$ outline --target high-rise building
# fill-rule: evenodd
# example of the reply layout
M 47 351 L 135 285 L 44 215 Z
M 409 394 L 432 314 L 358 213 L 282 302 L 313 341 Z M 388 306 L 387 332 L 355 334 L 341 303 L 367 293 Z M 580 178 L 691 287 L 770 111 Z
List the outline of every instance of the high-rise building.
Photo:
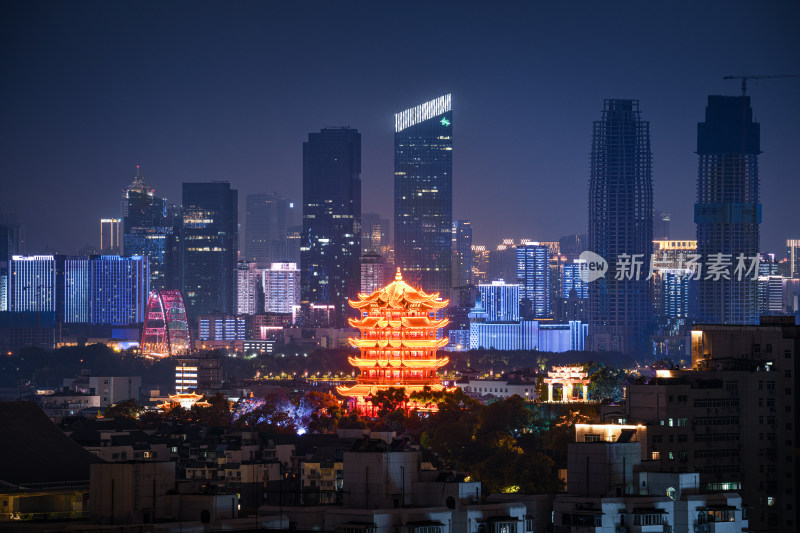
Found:
M 294 306 L 300 305 L 300 298 L 301 274 L 296 263 L 272 263 L 269 269 L 264 271 L 264 277 L 265 311 L 269 313 L 291 313 Z
M 128 325 L 144 322 L 147 303 L 150 292 L 149 259 L 145 256 L 122 257 L 114 255 L 107 256 L 94 256 L 89 259 L 89 300 L 90 320 L 92 324 Z
M 250 261 L 240 261 L 237 266 L 237 314 L 242 315 L 252 315 L 258 313 L 263 312 L 263 270 L 258 268 L 258 263 Z M 258 305 L 260 300 L 262 303 L 261 307 Z
M 562 237 L 559 240 L 559 249 L 561 254 L 565 256 L 568 261 L 574 260 L 578 259 L 581 253 L 586 250 L 587 246 L 588 236 L 585 234 L 575 234 Z
M 757 257 L 759 253 L 759 225 L 761 221 L 761 205 L 759 201 L 758 158 L 760 151 L 760 125 L 753 120 L 749 96 L 709 96 L 705 114 L 705 122 L 699 123 L 697 132 L 697 151 L 699 162 L 695 216 L 698 252 L 704 262 L 732 263 L 734 269 L 741 254 L 745 258 Z M 700 323 L 727 324 L 754 324 L 758 321 L 757 298 L 757 282 L 752 275 L 737 276 L 730 272 L 729 278 L 714 276 L 709 278 L 704 274 L 698 281 L 698 319 Z
M 171 209 L 166 200 L 155 195 L 154 190 L 146 183 L 137 166 L 137 173 L 132 182 L 123 191 L 122 202 L 123 250 L 126 256 L 148 256 L 150 265 L 151 286 L 155 289 L 176 288 L 177 280 L 177 250 L 175 230 L 176 220 L 174 205 Z
M 580 299 L 588 299 L 588 284 L 581 276 L 581 272 L 587 268 L 586 260 L 574 260 L 573 262 L 565 264 L 563 267 L 561 283 L 561 298 L 569 298 L 571 290 L 575 290 L 576 297 Z
M 295 204 L 287 199 L 275 193 L 270 194 L 261 193 L 246 195 L 245 242 L 244 259 L 255 262 L 261 266 L 266 267 L 273 262 L 289 261 L 287 245 L 287 229 L 295 225 Z
M 386 284 L 386 280 L 388 276 L 387 267 L 384 258 L 380 254 L 374 253 L 366 253 L 360 258 L 361 272 L 361 283 L 360 292 L 368 295 L 381 288 Z
M 85 324 L 90 322 L 90 281 L 91 273 L 89 257 L 66 257 L 64 261 L 64 286 L 63 319 L 65 323 Z
M 489 322 L 515 322 L 520 320 L 520 303 L 521 289 L 520 285 L 514 284 L 507 284 L 502 281 L 494 281 L 490 284 L 478 284 L 483 310 L 486 314 L 485 319 Z
M 361 241 L 362 253 L 366 254 L 371 252 L 383 255 L 387 253 L 389 245 L 389 220 L 376 213 L 363 213 L 361 219 Z
M 22 226 L 14 213 L 0 212 L 0 312 L 9 310 L 9 262 L 14 255 L 19 255 L 23 253 L 23 235 Z
M 472 230 L 470 220 L 455 220 L 453 223 L 452 233 L 453 269 L 453 287 L 461 287 L 472 283 L 472 268 L 473 264 L 472 243 Z
M 447 94 L 412 108 L 407 109 L 395 115 L 395 148 L 394 229 L 395 265 L 401 268 L 404 278 L 414 286 L 422 286 L 447 298 L 452 282 L 451 234 L 452 230 L 452 115 L 451 95 Z
M 551 275 L 550 262 L 550 248 L 538 242 L 528 242 L 516 246 L 517 280 L 520 286 L 520 293 L 523 317 L 528 320 L 535 319 L 546 319 L 551 317 L 550 302 L 550 279 Z
M 670 240 L 670 231 L 671 213 L 655 208 L 653 214 L 653 238 L 656 240 Z
M 800 278 L 800 239 L 789 239 L 787 242 L 787 257 L 789 265 L 789 277 L 795 279 Z
M 489 276 L 491 253 L 486 247 L 485 245 L 473 245 L 471 247 L 473 256 L 472 279 L 474 283 L 481 283 L 488 282 L 490 278 Z
M 361 246 L 360 226 L 361 208 L 361 137 L 358 130 L 350 128 L 326 128 L 317 133 L 310 133 L 303 147 L 303 228 L 301 254 L 301 300 L 314 304 L 335 305 L 334 323 L 339 327 L 343 326 L 349 313 L 347 298 L 355 298 L 360 286 L 360 274 L 359 261 Z
M 121 224 L 122 220 L 118 218 L 102 218 L 100 221 L 100 251 L 102 254 L 117 255 L 121 253 Z
M 650 352 L 648 339 L 652 328 L 652 305 L 651 286 L 645 266 L 643 275 L 637 275 L 635 269 L 629 269 L 620 277 L 611 269 L 629 263 L 632 267 L 637 260 L 646 265 L 652 249 L 653 193 L 649 123 L 641 119 L 638 100 L 605 99 L 602 119 L 594 122 L 590 163 L 589 212 L 589 250 L 601 256 L 609 264 L 609 273 L 589 284 L 590 334 L 590 345 L 593 350 L 608 350 L 642 354 Z
M 58 281 L 63 280 L 63 276 L 59 275 L 63 270 L 63 256 L 45 255 L 38 255 L 34 256 L 12 256 L 9 268 L 9 310 L 13 312 L 57 312 L 57 295 L 60 287 Z
M 220 313 L 231 314 L 235 311 L 235 273 L 237 261 L 238 221 L 238 194 L 226 181 L 205 183 L 184 183 L 182 187 L 181 271 L 182 291 L 190 320 L 204 314 Z

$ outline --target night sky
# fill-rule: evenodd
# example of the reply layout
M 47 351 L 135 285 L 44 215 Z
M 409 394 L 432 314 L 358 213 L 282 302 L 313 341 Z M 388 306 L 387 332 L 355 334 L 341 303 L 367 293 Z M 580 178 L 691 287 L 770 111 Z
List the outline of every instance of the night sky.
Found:
M 276 191 L 301 202 L 302 142 L 321 127 L 350 125 L 362 132 L 362 209 L 392 217 L 393 165 L 393 113 L 450 91 L 454 97 L 454 217 L 472 219 L 475 243 L 493 246 L 503 237 L 552 240 L 569 233 L 585 233 L 591 125 L 600 118 L 604 98 L 639 98 L 643 117 L 651 122 L 656 207 L 672 212 L 672 238 L 694 238 L 693 208 L 697 170 L 696 123 L 702 120 L 707 94 L 740 94 L 739 81 L 722 81 L 725 74 L 800 74 L 800 3 L 795 1 L 579 2 L 91 2 L 23 2 L 2 2 L 0 17 L 2 75 L 0 84 L 0 208 L 17 210 L 26 226 L 28 254 L 50 249 L 73 254 L 86 244 L 99 245 L 99 217 L 119 217 L 121 189 L 129 183 L 138 163 L 157 194 L 179 204 L 182 181 L 228 180 L 240 193 L 240 222 L 246 193 Z M 753 107 L 761 128 L 762 250 L 783 253 L 786 237 L 799 238 L 800 78 L 750 82 Z

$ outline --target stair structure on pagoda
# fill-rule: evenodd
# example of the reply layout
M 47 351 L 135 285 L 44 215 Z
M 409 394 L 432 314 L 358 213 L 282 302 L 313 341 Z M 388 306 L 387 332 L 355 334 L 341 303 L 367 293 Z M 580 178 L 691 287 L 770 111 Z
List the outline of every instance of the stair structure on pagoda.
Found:
M 360 330 L 361 338 L 349 338 L 350 344 L 360 350 L 359 357 L 348 357 L 349 363 L 360 370 L 356 385 L 337 387 L 338 393 L 349 398 L 348 404 L 351 410 L 368 413 L 373 411 L 373 406 L 367 399 L 378 391 L 390 388 L 403 388 L 407 397 L 428 387 L 432 392 L 445 389 L 436 371 L 449 362 L 448 357 L 437 357 L 437 350 L 447 345 L 447 338 L 437 338 L 438 331 L 450 321 L 446 318 L 436 319 L 436 313 L 448 305 L 449 301 L 438 299 L 439 293 L 428 294 L 405 283 L 398 268 L 395 281 L 369 295 L 358 293 L 359 301 L 349 301 L 350 306 L 359 310 L 362 318 L 349 320 L 350 325 Z

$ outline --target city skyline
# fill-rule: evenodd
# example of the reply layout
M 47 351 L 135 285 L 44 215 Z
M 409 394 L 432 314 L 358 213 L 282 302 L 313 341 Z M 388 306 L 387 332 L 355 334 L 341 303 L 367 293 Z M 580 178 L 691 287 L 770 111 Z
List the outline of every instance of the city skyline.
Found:
M 724 74 L 794 74 L 799 37 L 790 28 L 796 6 L 772 5 L 758 9 L 739 2 L 677 9 L 620 10 L 608 15 L 589 5 L 578 15 L 560 7 L 502 6 L 479 23 L 472 7 L 436 6 L 428 10 L 412 52 L 451 42 L 453 52 L 446 62 L 422 55 L 415 75 L 395 80 L 393 65 L 404 53 L 394 47 L 411 18 L 412 8 L 356 13 L 351 21 L 321 5 L 318 9 L 364 40 L 376 41 L 373 48 L 341 43 L 346 52 L 339 71 L 327 65 L 328 51 L 311 60 L 310 68 L 296 73 L 292 62 L 332 36 L 320 17 L 305 20 L 296 8 L 257 7 L 249 17 L 235 8 L 221 13 L 204 3 L 181 25 L 187 11 L 176 5 L 160 7 L 156 16 L 105 6 L 56 6 L 44 13 L 20 3 L 4 23 L 4 65 L 12 82 L 1 87 L 6 100 L 3 152 L 2 208 L 15 208 L 25 225 L 29 252 L 41 252 L 47 246 L 68 254 L 97 241 L 97 219 L 117 214 L 120 190 L 127 185 L 136 163 L 159 195 L 178 204 L 181 182 L 227 180 L 243 194 L 275 191 L 299 203 L 303 137 L 328 125 L 349 125 L 362 131 L 364 142 L 364 201 L 385 218 L 391 216 L 392 114 L 416 103 L 450 91 L 459 113 L 459 134 L 454 149 L 453 219 L 471 219 L 476 243 L 492 246 L 503 237 L 553 239 L 585 229 L 585 199 L 553 191 L 554 183 L 577 192 L 588 178 L 590 124 L 599 102 L 607 98 L 637 98 L 647 110 L 653 136 L 655 206 L 672 213 L 672 238 L 691 238 L 696 162 L 694 132 L 709 94 L 740 95 L 738 80 L 722 81 Z M 791 233 L 793 156 L 800 105 L 793 97 L 800 79 L 751 81 L 747 90 L 762 130 L 762 202 L 769 213 L 762 225 L 762 251 L 779 251 Z M 601 39 L 599 29 L 615 15 L 614 27 L 629 27 L 642 47 L 630 53 L 624 37 Z M 218 46 L 193 35 L 210 24 L 228 44 Z M 65 80 L 59 92 L 46 91 L 50 72 Z M 318 88 L 319 76 L 334 76 L 342 84 Z M 355 77 L 353 69 L 366 62 L 376 67 Z M 477 45 L 470 39 L 476 30 L 488 36 Z M 290 84 L 275 81 L 294 72 L 299 77 Z M 501 193 L 514 190 L 536 190 L 536 195 Z M 79 203 L 89 204 L 73 215 L 68 210 Z M 146 43 L 128 36 L 148 33 Z M 36 156 L 46 142 L 48 157 Z M 618 57 L 613 65 L 598 58 Z M 260 68 L 246 68 L 252 58 Z M 579 43 L 593 42 L 592 51 Z M 70 222 L 52 225 L 53 218 Z

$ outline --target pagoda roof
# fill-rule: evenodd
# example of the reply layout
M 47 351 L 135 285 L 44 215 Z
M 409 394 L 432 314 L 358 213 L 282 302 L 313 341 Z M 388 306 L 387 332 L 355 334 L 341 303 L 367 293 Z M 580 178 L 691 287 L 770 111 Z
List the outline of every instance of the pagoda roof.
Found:
M 424 348 L 433 349 L 440 348 L 447 345 L 449 341 L 446 338 L 438 339 L 365 339 L 348 338 L 348 341 L 351 346 L 358 348 L 404 348 Z
M 359 301 L 348 300 L 349 305 L 354 308 L 361 309 L 375 305 L 379 307 L 389 307 L 395 309 L 407 309 L 412 306 L 433 309 L 440 309 L 448 305 L 449 300 L 437 300 L 439 293 L 428 294 L 407 284 L 402 280 L 402 276 L 398 267 L 395 280 L 388 285 L 368 295 L 362 293 L 358 293 Z
M 390 367 L 399 368 L 403 367 L 416 369 L 423 368 L 438 368 L 446 365 L 449 361 L 449 357 L 428 359 L 407 359 L 403 360 L 397 359 L 369 359 L 348 357 L 349 363 L 355 367 Z
M 410 317 L 402 317 L 398 320 L 390 320 L 384 317 L 367 316 L 360 319 L 349 318 L 348 321 L 352 327 L 360 329 L 384 328 L 388 326 L 395 328 L 404 327 L 418 329 L 439 329 L 449 324 L 449 318 L 445 318 L 438 320 L 431 320 L 428 316 Z

